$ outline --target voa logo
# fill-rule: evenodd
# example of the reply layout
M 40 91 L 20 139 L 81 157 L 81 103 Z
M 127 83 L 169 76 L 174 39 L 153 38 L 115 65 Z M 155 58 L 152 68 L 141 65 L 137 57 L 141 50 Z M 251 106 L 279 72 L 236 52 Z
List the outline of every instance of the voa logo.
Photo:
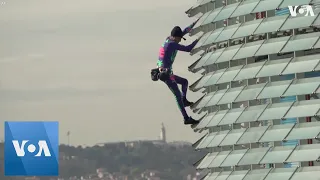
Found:
M 5 121 L 5 132 L 4 155 L 4 164 L 5 176 L 59 176 L 59 123 L 56 121 Z
M 38 157 L 39 157 L 43 155 L 47 157 L 51 157 L 51 154 L 46 141 L 44 140 L 39 140 L 37 144 L 27 143 L 30 141 L 28 140 L 23 140 L 20 144 L 18 140 L 12 140 L 13 145 L 16 153 L 18 157 L 24 157 L 26 153 L 25 150 L 30 153 L 37 153 L 33 156 Z
M 313 9 L 311 5 L 301 5 L 299 6 L 288 6 L 289 12 L 290 10 L 290 15 L 294 17 L 298 16 L 296 15 L 298 14 L 306 16 L 315 16 Z

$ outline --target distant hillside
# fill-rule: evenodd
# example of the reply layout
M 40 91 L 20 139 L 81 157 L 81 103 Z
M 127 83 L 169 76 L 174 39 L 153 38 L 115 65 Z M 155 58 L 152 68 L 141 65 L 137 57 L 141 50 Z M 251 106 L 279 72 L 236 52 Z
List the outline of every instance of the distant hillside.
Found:
M 133 177 L 138 176 L 147 170 L 151 170 L 160 172 L 161 179 L 172 180 L 183 180 L 190 171 L 195 172 L 194 167 L 191 165 L 204 156 L 204 153 L 195 151 L 190 145 L 184 145 L 176 146 L 168 144 L 163 144 L 159 145 L 149 142 L 142 142 L 133 146 L 123 143 L 115 143 L 98 146 L 82 148 L 83 147 L 72 147 L 64 145 L 60 145 L 60 173 L 61 177 L 80 176 L 91 174 L 95 174 L 97 169 L 101 168 L 110 173 L 116 173 L 126 175 Z M 0 152 L 3 156 L 3 144 L 0 144 Z M 3 173 L 3 168 L 0 173 L 0 179 L 5 179 L 1 177 Z M 2 159 L 0 163 L 4 163 Z M 0 167 L 4 167 L 1 164 Z

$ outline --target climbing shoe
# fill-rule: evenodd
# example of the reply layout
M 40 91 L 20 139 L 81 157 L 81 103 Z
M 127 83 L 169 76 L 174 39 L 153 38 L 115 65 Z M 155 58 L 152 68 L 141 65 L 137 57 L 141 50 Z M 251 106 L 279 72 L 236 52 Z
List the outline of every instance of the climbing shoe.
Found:
M 186 99 L 184 99 L 183 102 L 185 107 L 191 106 L 193 103 L 194 102 L 190 102 Z
M 184 122 L 185 125 L 190 125 L 191 124 L 192 125 L 197 124 L 200 122 L 196 120 L 195 120 L 191 117 L 189 117 L 185 119 Z

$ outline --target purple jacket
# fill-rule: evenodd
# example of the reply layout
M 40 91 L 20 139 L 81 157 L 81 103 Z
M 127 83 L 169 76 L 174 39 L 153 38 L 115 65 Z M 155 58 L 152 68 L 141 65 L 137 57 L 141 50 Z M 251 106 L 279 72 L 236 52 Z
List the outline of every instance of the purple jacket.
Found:
M 198 40 L 196 40 L 189 45 L 185 46 L 175 42 L 175 41 L 170 40 L 170 39 L 168 36 L 165 41 L 162 45 L 159 51 L 159 55 L 158 59 L 157 66 L 160 67 L 171 69 L 172 69 L 172 64 L 173 64 L 178 51 L 190 52 L 194 47 L 197 44 Z M 191 30 L 197 22 L 197 21 L 192 24 L 184 29 L 183 32 L 183 36 L 191 31 Z

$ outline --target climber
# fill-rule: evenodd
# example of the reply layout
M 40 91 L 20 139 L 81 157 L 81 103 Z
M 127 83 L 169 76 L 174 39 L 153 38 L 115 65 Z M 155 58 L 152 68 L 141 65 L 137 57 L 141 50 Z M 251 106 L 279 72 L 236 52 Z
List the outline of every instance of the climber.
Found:
M 157 67 L 159 71 L 159 79 L 165 83 L 175 96 L 178 106 L 183 116 L 185 125 L 192 124 L 196 124 L 200 121 L 195 120 L 190 116 L 186 113 L 185 107 L 192 105 L 193 103 L 188 101 L 187 98 L 188 80 L 182 77 L 173 74 L 172 67 L 178 50 L 179 51 L 190 52 L 198 42 L 200 38 L 197 39 L 189 45 L 186 46 L 178 44 L 182 41 L 181 40 L 185 34 L 189 33 L 198 21 L 199 19 L 193 23 L 182 31 L 180 27 L 176 26 L 172 29 L 171 34 L 165 41 L 160 49 L 157 63 Z M 182 91 L 181 93 L 178 87 L 179 83 L 182 87 Z

